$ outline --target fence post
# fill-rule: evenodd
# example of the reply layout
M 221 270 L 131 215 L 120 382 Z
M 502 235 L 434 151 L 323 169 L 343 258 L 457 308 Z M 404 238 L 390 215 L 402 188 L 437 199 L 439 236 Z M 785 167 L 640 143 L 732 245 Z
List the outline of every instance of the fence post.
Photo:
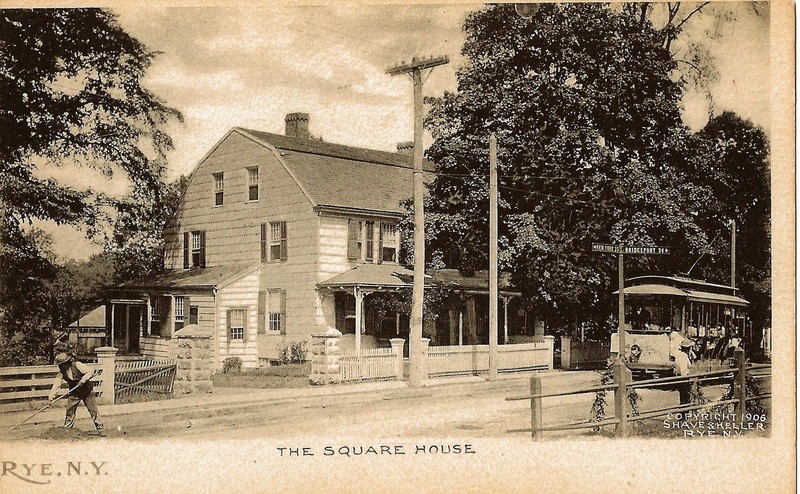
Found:
M 738 400 L 734 406 L 735 419 L 740 423 L 744 422 L 744 418 L 746 410 L 746 369 L 745 350 L 740 347 L 735 349 L 734 354 L 734 360 L 737 371 L 735 375 L 733 386 L 733 398 Z
M 537 396 L 542 394 L 542 387 L 541 376 L 536 374 L 531 377 L 530 383 L 531 405 L 531 436 L 533 440 L 540 440 L 542 436 L 542 398 Z
M 571 350 L 571 336 L 561 336 L 561 353 L 560 368 L 567 370 L 570 368 Z
M 422 338 L 422 349 L 421 353 L 422 361 L 422 379 L 426 381 L 429 377 L 429 348 L 430 338 Z
M 551 335 L 545 335 L 544 338 L 548 352 L 547 362 L 548 370 L 554 370 L 554 343 L 555 337 Z
M 118 349 L 114 347 L 97 347 L 95 351 L 100 369 L 102 370 L 101 379 L 102 379 L 100 387 L 101 395 L 97 402 L 100 404 L 115 404 L 115 362 Z
M 401 338 L 391 338 L 390 341 L 392 349 L 395 355 L 395 367 L 397 379 L 399 381 L 404 381 L 404 369 L 403 352 L 405 339 Z
M 615 417 L 619 422 L 616 427 L 615 435 L 619 437 L 626 437 L 628 433 L 628 420 L 629 406 L 627 388 L 631 380 L 631 372 L 619 357 L 613 362 L 613 370 L 614 380 L 617 385 L 615 392 Z

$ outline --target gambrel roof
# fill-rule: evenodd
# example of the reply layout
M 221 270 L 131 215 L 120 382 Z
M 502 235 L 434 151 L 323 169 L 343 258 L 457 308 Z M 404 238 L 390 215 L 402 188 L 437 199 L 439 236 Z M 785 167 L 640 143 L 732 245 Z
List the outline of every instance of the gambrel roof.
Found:
M 307 194 L 315 207 L 322 209 L 329 208 L 346 210 L 350 212 L 367 211 L 376 211 L 400 214 L 404 212 L 399 203 L 413 196 L 413 156 L 329 143 L 311 139 L 291 137 L 240 128 L 233 129 L 261 144 L 273 147 L 291 174 Z M 428 180 L 432 179 L 435 166 L 426 160 L 423 165 Z

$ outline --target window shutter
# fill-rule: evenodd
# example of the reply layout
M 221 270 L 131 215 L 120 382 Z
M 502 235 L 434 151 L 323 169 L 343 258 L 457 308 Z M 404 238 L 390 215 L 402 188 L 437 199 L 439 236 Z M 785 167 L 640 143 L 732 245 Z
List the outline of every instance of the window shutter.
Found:
M 368 220 L 365 224 L 365 260 L 370 261 L 374 260 L 374 223 Z
M 280 259 L 285 261 L 288 257 L 287 246 L 287 224 L 285 221 L 280 224 L 281 231 L 280 252 Z
M 230 309 L 226 311 L 226 320 L 227 328 L 228 340 L 230 341 L 232 340 L 231 325 L 231 316 L 232 312 Z
M 379 231 L 378 236 L 378 263 L 383 263 L 383 242 L 384 234 L 383 223 L 379 223 L 378 228 Z
M 348 259 L 358 259 L 358 238 L 359 222 L 352 220 L 348 220 L 348 238 L 347 255 Z
M 201 230 L 200 235 L 200 267 L 206 267 L 206 232 Z
M 246 342 L 248 341 L 248 312 L 247 308 L 242 310 L 243 314 L 243 341 Z
M 183 259 L 183 268 L 187 270 L 190 266 L 190 232 L 184 232 Z
M 261 234 L 260 240 L 261 250 L 261 261 L 267 261 L 267 223 L 261 223 L 261 230 L 260 234 Z
M 287 332 L 286 323 L 286 291 L 284 290 L 279 291 L 280 297 L 280 333 L 285 336 Z
M 262 334 L 266 333 L 266 325 L 267 303 L 267 291 L 259 291 L 258 296 L 258 333 Z

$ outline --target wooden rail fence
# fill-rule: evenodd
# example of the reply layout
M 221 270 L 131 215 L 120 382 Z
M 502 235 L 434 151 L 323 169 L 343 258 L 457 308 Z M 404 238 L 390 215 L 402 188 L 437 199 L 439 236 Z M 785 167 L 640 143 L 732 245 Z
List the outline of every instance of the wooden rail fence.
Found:
M 556 392 L 543 393 L 541 376 L 535 375 L 530 380 L 530 395 L 506 398 L 507 401 L 529 400 L 531 411 L 531 428 L 509 430 L 509 432 L 530 432 L 534 440 L 542 439 L 542 432 L 587 429 L 615 425 L 615 436 L 624 437 L 629 434 L 629 423 L 664 416 L 674 413 L 694 411 L 716 407 L 733 405 L 736 421 L 740 424 L 745 421 L 747 401 L 771 399 L 771 392 L 747 397 L 746 390 L 746 381 L 748 373 L 755 379 L 768 378 L 772 373 L 754 375 L 753 371 L 772 368 L 769 364 L 747 366 L 743 349 L 739 348 L 734 353 L 735 369 L 705 372 L 688 376 L 669 377 L 632 382 L 630 370 L 620 361 L 614 362 L 614 383 Z M 733 388 L 733 395 L 731 399 L 712 401 L 708 403 L 695 405 L 687 404 L 644 411 L 632 417 L 628 397 L 631 390 L 688 383 L 699 386 L 700 382 L 732 378 Z M 546 398 L 591 393 L 614 390 L 614 417 L 600 421 L 589 421 L 543 425 L 542 399 Z
M 21 410 L 40 407 L 47 399 L 55 378 L 59 374 L 58 365 L 41 365 L 36 366 L 4 367 L 0 369 L 0 411 L 6 411 Z M 96 397 L 103 397 L 102 386 L 103 381 L 102 368 L 97 364 L 86 364 L 91 368 L 95 370 L 96 374 L 92 379 L 95 384 Z M 62 391 L 66 392 L 67 388 L 62 385 Z

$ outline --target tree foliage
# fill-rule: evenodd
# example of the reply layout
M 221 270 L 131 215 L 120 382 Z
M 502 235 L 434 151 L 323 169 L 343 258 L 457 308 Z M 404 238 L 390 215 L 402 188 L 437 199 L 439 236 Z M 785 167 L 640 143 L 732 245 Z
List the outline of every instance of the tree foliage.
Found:
M 488 145 L 491 132 L 498 137 L 500 263 L 539 314 L 556 326 L 574 322 L 573 317 L 597 317 L 605 315 L 615 266 L 613 257 L 591 253 L 591 242 L 671 246 L 672 256 L 627 257 L 626 274 L 685 271 L 704 252 L 719 227 L 709 229 L 710 216 L 718 192 L 712 180 L 696 180 L 699 173 L 695 142 L 682 121 L 680 102 L 686 82 L 664 36 L 674 36 L 653 25 L 649 11 L 583 3 L 542 5 L 532 20 L 519 18 L 511 5 L 492 5 L 469 15 L 465 23 L 464 65 L 457 70 L 458 90 L 433 99 L 425 122 L 434 139 L 426 157 L 436 163 L 439 174 L 431 185 L 426 207 L 429 262 L 437 267 L 456 267 L 467 274 L 488 267 Z
M 725 284 L 730 282 L 730 245 L 729 220 L 735 220 L 737 233 L 736 240 L 737 287 L 742 288 L 742 295 L 752 302 L 750 314 L 756 327 L 768 321 L 770 311 L 771 271 L 771 212 L 769 146 L 764 131 L 731 112 L 725 112 L 710 119 L 702 130 L 694 135 L 690 146 L 693 159 L 688 162 L 690 173 L 696 182 L 711 191 L 711 199 L 698 220 L 708 232 L 718 239 L 706 249 L 707 257 L 704 263 L 698 263 L 698 275 Z
M 106 249 L 114 253 L 115 278 L 120 281 L 144 277 L 164 271 L 165 249 L 164 229 L 170 220 L 177 214 L 182 196 L 188 184 L 188 177 L 182 176 L 176 181 L 158 189 L 142 191 L 136 190 L 123 199 L 117 202 L 117 215 L 112 236 Z
M 646 245 L 675 244 L 679 238 L 689 251 L 700 251 L 705 235 L 694 222 L 688 196 L 704 197 L 674 163 L 684 158 L 679 151 L 687 132 L 680 119 L 681 84 L 672 77 L 677 65 L 661 42 L 661 35 L 649 22 L 598 4 L 544 5 L 530 22 L 515 15 L 511 6 L 490 6 L 469 16 L 465 24 L 466 42 L 462 51 L 468 62 L 458 71 L 458 91 L 433 100 L 426 124 L 435 138 L 427 157 L 436 163 L 440 174 L 431 187 L 429 236 L 433 239 L 432 253 L 440 252 L 445 264 L 468 272 L 486 266 L 488 223 L 488 136 L 493 132 L 499 137 L 501 267 L 515 273 L 514 285 L 523 289 L 539 309 L 553 318 L 583 309 L 592 313 L 609 287 L 610 259 L 591 253 L 592 241 Z
M 107 176 L 122 175 L 130 183 L 133 196 L 143 204 L 157 204 L 164 191 L 165 154 L 172 146 L 171 138 L 163 131 L 166 122 L 181 116 L 140 84 L 155 55 L 121 28 L 112 13 L 98 9 L 15 9 L 0 11 L 0 79 L 3 95 L 0 105 L 0 128 L 4 129 L 0 143 L 0 235 L 5 263 L 0 275 L 2 294 L 2 332 L 7 339 L 40 329 L 45 318 L 40 312 L 54 305 L 39 305 L 40 299 L 50 292 L 42 284 L 56 279 L 59 271 L 43 235 L 25 225 L 40 220 L 72 225 L 84 229 L 91 237 L 102 229 L 117 202 L 101 192 L 48 177 L 45 167 L 81 167 Z M 22 343 L 31 345 L 28 356 L 39 359 L 43 354 L 33 348 L 43 343 L 32 335 Z M 48 323 L 53 331 L 60 322 L 51 317 Z

